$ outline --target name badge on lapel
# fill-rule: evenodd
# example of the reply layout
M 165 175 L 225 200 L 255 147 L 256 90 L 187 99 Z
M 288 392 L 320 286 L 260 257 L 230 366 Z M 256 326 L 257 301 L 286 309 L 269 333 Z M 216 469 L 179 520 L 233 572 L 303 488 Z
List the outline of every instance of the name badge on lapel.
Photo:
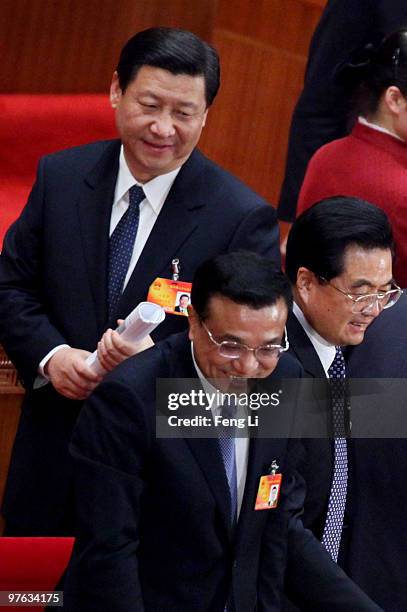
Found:
M 192 285 L 192 283 L 183 281 L 176 281 L 169 279 L 157 277 L 150 286 L 147 297 L 147 301 L 160 305 L 166 313 L 182 316 L 188 316 L 187 307 L 190 303 L 190 296 Z
M 261 475 L 254 510 L 269 510 L 277 507 L 282 483 L 282 473 L 277 473 L 278 467 L 277 463 L 274 459 L 270 467 L 270 473 L 266 475 Z

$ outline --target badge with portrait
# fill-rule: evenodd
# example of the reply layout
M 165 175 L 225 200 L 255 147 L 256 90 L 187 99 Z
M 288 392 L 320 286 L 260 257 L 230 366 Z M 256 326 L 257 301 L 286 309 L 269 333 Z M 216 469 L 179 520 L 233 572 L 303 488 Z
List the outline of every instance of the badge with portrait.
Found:
M 190 303 L 190 298 L 192 283 L 183 281 L 174 280 L 163 278 L 156 278 L 151 285 L 147 297 L 147 301 L 160 305 L 165 311 L 167 313 L 183 316 L 188 316 L 187 308 Z
M 270 474 L 261 476 L 255 504 L 255 510 L 266 510 L 276 508 L 278 503 L 282 479 L 282 474 L 278 473 L 279 474 Z

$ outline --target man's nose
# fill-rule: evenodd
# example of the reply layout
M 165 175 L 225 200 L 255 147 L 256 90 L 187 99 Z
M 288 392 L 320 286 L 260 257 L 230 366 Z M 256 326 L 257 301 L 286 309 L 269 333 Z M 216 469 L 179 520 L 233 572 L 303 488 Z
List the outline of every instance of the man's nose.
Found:
M 372 302 L 363 309 L 362 314 L 365 314 L 371 316 L 376 317 L 381 313 L 383 309 L 382 300 L 376 297 Z
M 240 376 L 244 376 L 249 377 L 255 374 L 258 368 L 258 362 L 255 356 L 254 351 L 247 350 L 241 357 L 233 361 L 233 365 L 235 370 Z
M 154 134 L 163 138 L 167 138 L 174 135 L 175 129 L 173 119 L 170 113 L 166 111 L 162 111 L 154 120 L 151 126 L 151 130 Z

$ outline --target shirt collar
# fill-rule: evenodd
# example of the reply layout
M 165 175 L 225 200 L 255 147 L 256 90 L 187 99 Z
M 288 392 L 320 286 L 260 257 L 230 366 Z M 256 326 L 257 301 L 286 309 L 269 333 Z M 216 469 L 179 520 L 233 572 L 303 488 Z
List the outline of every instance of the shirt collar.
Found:
M 191 340 L 191 351 L 193 363 L 201 384 L 205 393 L 213 395 L 219 396 L 219 392 L 206 378 L 201 370 L 198 365 L 195 357 L 194 352 L 193 342 Z M 212 414 L 218 414 L 221 410 L 221 406 L 217 405 L 212 407 Z
M 119 160 L 119 168 L 114 197 L 114 204 L 117 204 L 125 195 L 132 186 L 137 185 L 142 187 L 146 197 L 154 211 L 158 215 L 166 198 L 182 166 L 168 173 L 158 176 L 151 180 L 143 184 L 136 180 L 129 168 L 125 158 L 123 145 L 121 145 Z
M 375 130 L 389 135 L 396 139 L 402 141 L 400 142 L 404 142 L 402 138 L 401 138 L 393 132 L 382 126 L 369 122 L 365 117 L 361 116 L 358 117 L 358 122 L 370 128 Z
M 293 313 L 303 328 L 314 348 L 320 360 L 326 374 L 328 377 L 328 370 L 332 363 L 335 357 L 336 350 L 335 346 L 328 342 L 321 336 L 316 331 L 309 323 L 306 319 L 304 314 L 297 304 L 294 301 L 293 308 Z

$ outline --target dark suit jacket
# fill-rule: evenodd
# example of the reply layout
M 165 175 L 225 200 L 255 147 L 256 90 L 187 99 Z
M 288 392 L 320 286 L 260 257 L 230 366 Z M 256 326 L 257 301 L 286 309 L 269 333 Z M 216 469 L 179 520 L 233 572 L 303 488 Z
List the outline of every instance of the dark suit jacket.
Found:
M 4 508 L 7 520 L 27 529 L 27 534 L 44 535 L 70 533 L 73 526 L 64 523 L 64 508 L 69 508 L 70 480 L 67 445 L 81 403 L 67 400 L 55 393 L 50 385 L 38 391 L 31 390 L 39 362 L 55 346 L 62 343 L 92 351 L 108 325 L 115 325 L 115 321 L 107 321 L 107 275 L 110 214 L 118 168 L 120 141 L 106 141 L 70 149 L 45 157 L 40 161 L 36 182 L 24 211 L 7 233 L 0 259 L 0 341 L 17 368 L 28 390 L 12 458 Z M 119 303 L 116 317 L 123 317 L 147 296 L 148 287 L 157 276 L 170 277 L 172 259 L 177 256 L 181 263 L 181 279 L 191 281 L 195 270 L 202 261 L 219 253 L 244 248 L 267 255 L 279 262 L 278 230 L 274 210 L 242 183 L 195 150 L 179 172 Z M 187 318 L 169 315 L 153 335 L 156 340 L 187 327 Z
M 407 3 L 403 0 L 329 0 L 311 42 L 303 92 L 298 101 L 292 118 L 284 182 L 282 187 L 278 210 L 279 218 L 286 221 L 294 221 L 298 196 L 309 160 L 315 151 L 323 145 L 348 133 L 352 124 L 350 117 L 350 93 L 336 77 L 337 66 L 348 60 L 352 52 L 370 42 L 377 43 L 387 34 L 407 25 Z
M 322 438 L 304 438 L 304 445 L 306 449 L 304 460 L 298 468 L 305 480 L 307 487 L 307 492 L 302 520 L 307 528 L 311 529 L 316 536 L 321 540 L 325 522 L 332 480 L 333 468 L 333 446 L 331 440 Z M 289 353 L 296 358 L 303 368 L 305 377 L 318 379 L 315 402 L 319 401 L 318 392 L 326 379 L 326 375 L 319 358 L 311 342 L 295 315 L 290 313 L 287 323 L 287 329 L 290 346 Z M 324 407 L 327 405 L 325 400 Z
M 339 562 L 348 575 L 376 602 L 386 610 L 401 612 L 407 609 L 407 589 L 404 569 L 407 563 L 407 540 L 404 536 L 404 527 L 407 510 L 407 495 L 404 476 L 407 472 L 407 445 L 406 440 L 350 438 L 348 442 L 349 476 L 347 500 Z M 406 345 L 407 341 L 407 300 L 404 294 L 397 305 L 390 309 L 383 311 L 367 330 L 364 341 L 358 346 L 347 348 L 347 378 L 380 378 L 405 377 L 407 373 Z M 303 521 L 317 536 L 321 537 L 325 520 L 333 470 L 333 460 L 332 446 L 325 440 L 305 441 L 307 453 L 303 462 L 298 468 L 306 481 L 307 491 Z M 313 346 L 296 318 L 291 316 L 287 325 L 290 349 L 303 366 L 307 376 L 324 377 L 323 370 Z
M 175 305 L 174 311 L 177 312 L 181 312 L 181 308 L 178 304 L 176 307 Z
M 310 610 L 373 610 L 377 609 L 342 573 L 308 531 L 304 530 L 296 515 L 302 503 L 303 491 L 293 471 L 293 444 L 286 440 L 251 439 L 246 484 L 239 521 L 233 534 L 230 525 L 230 499 L 227 482 L 217 439 L 165 439 L 155 437 L 156 378 L 196 377 L 186 334 L 179 334 L 122 364 L 106 378 L 89 399 L 74 432 L 71 451 L 75 461 L 77 506 L 79 530 L 64 589 L 65 610 L 75 612 L 166 611 L 173 612 L 223 612 L 226 602 L 237 612 L 255 610 L 279 611 L 287 547 L 293 556 L 293 580 Z M 284 482 L 278 509 L 269 511 L 253 511 L 260 475 L 266 471 L 274 458 L 278 461 Z M 280 377 L 298 377 L 302 369 L 286 355 L 281 361 L 272 379 L 278 387 Z
M 407 538 L 405 534 L 405 523 L 407 512 L 407 489 L 406 485 L 407 463 L 407 441 L 403 439 L 362 439 L 352 439 L 351 451 L 352 455 L 353 477 L 350 483 L 351 514 L 350 533 L 350 544 L 345 567 L 354 580 L 376 601 L 386 610 L 401 612 L 407 610 L 407 586 L 405 575 L 407 564 Z M 372 379 L 367 383 L 368 389 L 374 385 L 380 384 L 379 378 L 407 378 L 407 297 L 405 293 L 395 306 L 382 312 L 367 330 L 363 343 L 349 351 L 348 372 L 351 377 Z M 405 395 L 398 401 L 405 403 Z

